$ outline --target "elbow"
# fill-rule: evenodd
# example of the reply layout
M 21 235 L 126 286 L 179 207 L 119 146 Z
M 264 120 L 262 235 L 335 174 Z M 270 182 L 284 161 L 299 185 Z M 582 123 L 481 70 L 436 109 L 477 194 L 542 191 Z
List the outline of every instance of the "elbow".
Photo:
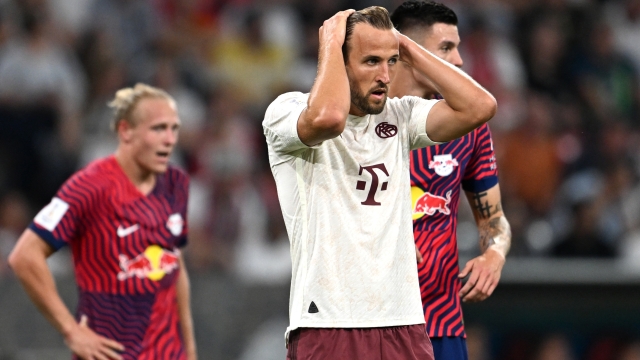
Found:
M 327 111 L 320 114 L 312 120 L 312 126 L 317 132 L 322 133 L 328 138 L 338 137 L 344 130 L 346 123 L 346 116 L 340 112 L 337 111 L 333 112 Z
M 27 270 L 33 266 L 32 260 L 34 255 L 29 252 L 23 247 L 17 244 L 14 248 L 9 255 L 7 259 L 7 263 L 17 277 L 21 278 L 25 270 Z
M 485 93 L 479 99 L 476 103 L 476 109 L 473 110 L 474 117 L 473 121 L 475 126 L 476 127 L 480 126 L 487 122 L 494 117 L 497 111 L 497 102 L 495 98 L 489 93 Z
M 10 254 L 7 260 L 7 262 L 9 266 L 16 274 L 19 272 L 20 266 L 22 262 L 21 255 L 19 252 L 14 249 Z

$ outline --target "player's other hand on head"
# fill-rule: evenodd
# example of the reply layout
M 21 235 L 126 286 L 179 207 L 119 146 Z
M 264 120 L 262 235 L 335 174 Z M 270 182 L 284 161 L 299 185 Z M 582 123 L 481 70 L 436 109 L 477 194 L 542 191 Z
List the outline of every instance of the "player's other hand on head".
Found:
M 469 277 L 460 291 L 459 295 L 464 302 L 476 302 L 483 301 L 491 295 L 499 283 L 501 272 L 505 262 L 504 256 L 499 252 L 489 248 L 485 253 L 468 261 L 463 269 L 459 274 L 459 278 Z
M 393 29 L 395 34 L 398 38 L 399 44 L 399 60 L 406 63 L 410 65 L 411 63 L 411 53 L 409 49 L 410 43 L 413 41 L 405 35 L 401 33 L 395 29 Z
M 124 351 L 124 346 L 116 341 L 100 336 L 90 329 L 88 325 L 88 320 L 86 316 L 82 315 L 80 322 L 65 338 L 65 342 L 71 351 L 81 359 L 92 360 L 123 360 L 119 353 Z
M 330 18 L 324 21 L 323 25 L 319 28 L 319 40 L 320 46 L 322 46 L 330 41 L 336 41 L 340 45 L 344 44 L 346 33 L 346 26 L 347 18 L 356 10 L 350 9 L 348 10 L 340 11 Z

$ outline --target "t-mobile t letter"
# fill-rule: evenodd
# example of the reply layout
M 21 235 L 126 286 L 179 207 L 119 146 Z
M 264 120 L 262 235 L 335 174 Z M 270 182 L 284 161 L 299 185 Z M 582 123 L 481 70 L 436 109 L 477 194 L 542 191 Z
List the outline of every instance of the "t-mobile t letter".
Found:
M 372 180 L 371 186 L 367 197 L 365 201 L 360 204 L 365 205 L 372 205 L 374 206 L 381 205 L 381 203 L 375 201 L 375 194 L 378 189 L 378 182 L 379 184 L 378 176 L 375 169 L 381 170 L 385 175 L 390 176 L 384 164 L 382 163 L 363 167 L 364 166 L 360 166 L 359 175 L 362 175 L 363 170 L 364 170 L 371 174 Z M 366 181 L 360 180 L 356 184 L 356 190 L 365 190 L 366 186 Z M 383 182 L 380 190 L 383 191 L 387 190 L 388 181 Z

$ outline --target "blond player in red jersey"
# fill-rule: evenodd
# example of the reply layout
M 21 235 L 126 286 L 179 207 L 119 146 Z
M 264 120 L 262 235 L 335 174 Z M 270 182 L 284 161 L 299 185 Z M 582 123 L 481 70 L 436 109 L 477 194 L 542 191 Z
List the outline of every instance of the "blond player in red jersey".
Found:
M 186 214 L 188 194 L 188 175 L 169 164 L 169 158 L 176 143 L 180 124 L 174 100 L 163 90 L 139 84 L 134 87 L 119 90 L 111 104 L 115 111 L 113 126 L 119 137 L 119 145 L 114 155 L 93 162 L 66 181 L 48 206 L 41 211 L 21 237 L 10 255 L 9 262 L 33 302 L 64 338 L 65 342 L 76 358 L 130 360 L 180 359 L 197 360 L 190 305 L 189 279 L 179 247 L 185 246 L 187 233 Z M 59 296 L 46 259 L 64 245 L 71 248 L 80 297 L 76 316 L 72 315 Z

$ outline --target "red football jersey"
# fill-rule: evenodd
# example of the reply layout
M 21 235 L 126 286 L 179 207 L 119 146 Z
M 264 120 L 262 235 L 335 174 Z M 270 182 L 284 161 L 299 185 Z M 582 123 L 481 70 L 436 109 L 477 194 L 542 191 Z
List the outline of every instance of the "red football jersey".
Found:
M 419 278 L 427 331 L 429 337 L 464 336 L 461 301 L 458 295 L 462 283 L 458 278 L 459 273 L 457 239 L 456 235 L 458 207 L 461 187 L 468 192 L 481 193 L 495 186 L 498 182 L 496 163 L 489 127 L 485 124 L 464 136 L 446 143 L 412 151 L 411 156 L 411 177 L 415 242 L 425 260 L 419 266 Z
M 176 283 L 179 272 L 179 247 L 186 245 L 187 226 L 186 219 L 188 192 L 188 175 L 171 166 L 165 173 L 158 175 L 154 189 L 146 197 L 137 189 L 125 174 L 114 157 L 110 156 L 92 163 L 72 176 L 61 188 L 51 202 L 35 218 L 30 227 L 34 231 L 56 250 L 67 244 L 71 249 L 80 298 L 76 316 L 87 315 L 90 328 L 99 334 L 122 343 L 126 349 L 122 355 L 124 359 L 186 359 L 181 339 L 176 294 Z

